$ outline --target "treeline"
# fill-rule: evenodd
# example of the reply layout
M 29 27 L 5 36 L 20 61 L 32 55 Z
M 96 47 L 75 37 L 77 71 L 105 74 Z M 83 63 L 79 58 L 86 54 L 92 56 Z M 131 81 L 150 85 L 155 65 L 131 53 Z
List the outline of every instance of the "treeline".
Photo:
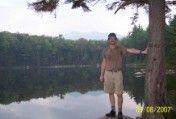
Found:
M 61 34 L 57 37 L 37 36 L 31 36 L 27 34 L 12 33 L 6 32 L 0 32 L 0 67 L 15 66 L 38 66 L 61 65 L 83 65 L 81 64 L 88 65 L 94 65 L 101 63 L 102 51 L 107 45 L 108 47 L 107 40 L 88 40 L 81 38 L 78 40 L 74 40 L 64 39 Z M 176 15 L 169 23 L 166 27 L 165 37 L 166 57 L 166 62 L 171 66 L 176 66 Z M 146 48 L 148 40 L 147 34 L 147 30 L 144 29 L 140 26 L 134 26 L 133 30 L 124 38 L 117 43 L 127 47 L 135 48 L 143 50 Z M 140 55 L 128 54 L 124 59 L 124 63 L 142 63 L 146 61 L 147 57 L 144 55 Z
M 176 14 L 173 19 L 168 23 L 170 24 L 166 26 L 165 39 L 166 57 L 166 61 L 167 65 L 171 68 L 175 68 L 176 70 Z
M 119 44 L 124 46 L 128 48 L 135 48 L 140 50 L 144 50 L 147 46 L 148 41 L 147 32 L 148 31 L 144 30 L 141 26 L 134 26 L 133 30 L 123 39 L 119 42 Z M 125 59 L 125 63 L 142 63 L 146 62 L 147 58 L 146 55 L 131 54 L 127 54 L 129 55 L 126 55 Z
M 5 32 L 1 32 L 0 35 L 0 66 L 4 67 L 7 66 L 38 66 L 59 65 L 64 65 L 91 64 L 96 64 L 100 62 L 101 58 L 101 54 L 102 50 L 107 44 L 105 41 L 101 40 L 87 40 L 82 38 L 78 40 L 66 40 L 62 37 L 61 36 L 57 37 L 35 36 L 30 36 L 27 34 L 22 34 Z

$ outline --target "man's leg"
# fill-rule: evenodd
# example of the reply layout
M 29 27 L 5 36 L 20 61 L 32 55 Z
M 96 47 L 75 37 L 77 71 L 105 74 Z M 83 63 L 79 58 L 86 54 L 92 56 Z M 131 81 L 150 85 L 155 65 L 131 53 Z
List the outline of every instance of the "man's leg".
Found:
M 105 115 L 108 117 L 115 117 L 116 116 L 115 105 L 115 101 L 116 103 L 114 93 L 109 93 L 109 99 L 111 106 L 111 111 Z
M 118 108 L 118 112 L 122 112 L 122 108 L 123 100 L 123 95 L 121 94 L 117 94 L 118 100 L 117 98 Z
M 105 115 L 108 117 L 115 117 L 116 115 L 115 108 L 115 104 L 116 100 L 115 102 L 114 89 L 114 83 L 112 77 L 112 72 L 105 71 L 104 78 L 105 79 L 104 82 L 104 89 L 107 94 L 108 92 L 109 98 L 109 99 L 111 106 L 111 111 Z
M 121 94 L 117 94 L 118 100 L 117 98 L 118 108 L 118 118 L 121 119 L 123 118 L 122 111 L 123 97 L 123 95 Z
M 114 79 L 115 89 L 115 94 L 117 94 L 118 100 L 117 98 L 118 110 L 118 119 L 122 119 L 123 117 L 122 111 L 123 97 L 123 79 L 122 72 L 120 71 L 116 73 L 115 73 L 114 77 L 115 81 Z
M 111 106 L 114 106 L 115 108 L 115 98 L 114 93 L 109 93 L 109 98 Z

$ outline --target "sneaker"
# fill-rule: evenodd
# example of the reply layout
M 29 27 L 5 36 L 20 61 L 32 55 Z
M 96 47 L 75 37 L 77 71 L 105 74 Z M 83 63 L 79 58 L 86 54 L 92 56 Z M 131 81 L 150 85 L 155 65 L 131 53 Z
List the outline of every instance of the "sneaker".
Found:
M 123 119 L 123 115 L 122 112 L 118 112 L 118 119 Z
M 110 112 L 106 114 L 106 117 L 115 117 L 116 116 L 116 112 L 112 110 Z

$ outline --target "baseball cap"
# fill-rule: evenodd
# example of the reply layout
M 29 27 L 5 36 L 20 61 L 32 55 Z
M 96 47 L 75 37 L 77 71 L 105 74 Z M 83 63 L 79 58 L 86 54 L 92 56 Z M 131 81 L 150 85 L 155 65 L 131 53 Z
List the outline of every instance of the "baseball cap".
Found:
M 108 38 L 108 39 L 112 37 L 116 39 L 117 39 L 116 34 L 112 32 L 113 33 L 109 33 Z

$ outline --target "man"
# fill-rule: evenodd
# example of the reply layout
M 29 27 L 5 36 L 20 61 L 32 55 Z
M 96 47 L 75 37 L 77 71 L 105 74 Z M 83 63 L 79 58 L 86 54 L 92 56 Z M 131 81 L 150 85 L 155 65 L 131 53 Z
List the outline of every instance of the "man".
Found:
M 109 47 L 105 48 L 102 55 L 103 59 L 101 67 L 101 70 L 100 81 L 103 81 L 104 78 L 104 88 L 105 92 L 109 94 L 109 98 L 111 106 L 111 111 L 105 115 L 108 117 L 114 117 L 116 116 L 115 105 L 115 98 L 114 94 L 116 94 L 118 98 L 117 102 L 118 104 L 118 118 L 121 119 L 123 118 L 122 111 L 123 95 L 122 97 L 123 91 L 123 78 L 121 70 L 122 65 L 122 61 L 123 57 L 126 53 L 141 54 L 147 54 L 147 48 L 143 51 L 136 49 L 132 48 L 128 48 L 121 46 L 117 46 L 116 43 L 118 40 L 115 33 L 111 33 L 108 35 L 108 39 Z

